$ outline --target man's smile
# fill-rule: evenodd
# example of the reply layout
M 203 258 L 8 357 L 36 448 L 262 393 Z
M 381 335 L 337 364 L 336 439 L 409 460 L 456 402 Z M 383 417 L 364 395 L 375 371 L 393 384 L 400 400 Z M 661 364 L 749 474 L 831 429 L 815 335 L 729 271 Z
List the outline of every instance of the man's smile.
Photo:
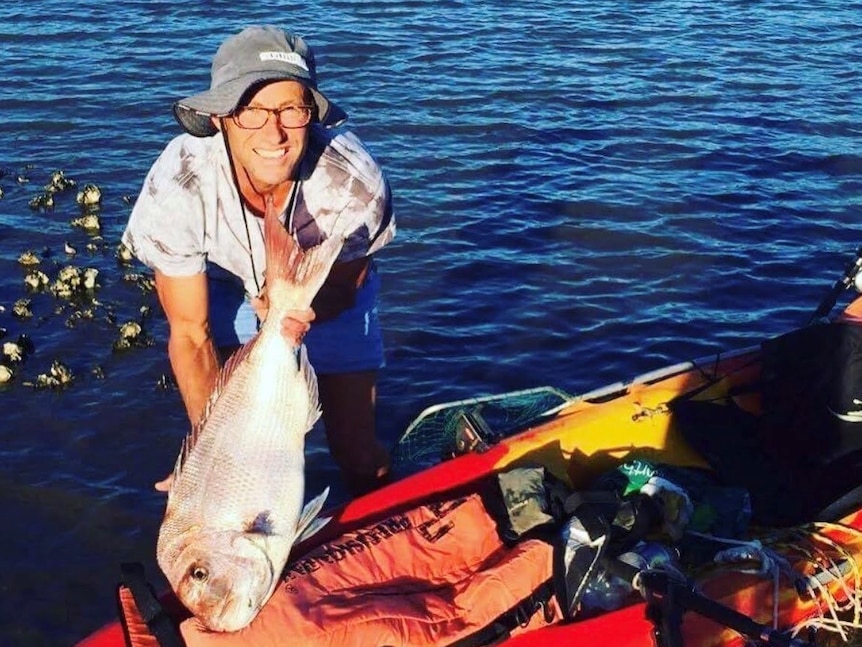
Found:
M 279 159 L 285 156 L 288 152 L 286 148 L 277 148 L 273 149 L 261 148 L 255 148 L 254 150 L 256 154 L 266 159 Z

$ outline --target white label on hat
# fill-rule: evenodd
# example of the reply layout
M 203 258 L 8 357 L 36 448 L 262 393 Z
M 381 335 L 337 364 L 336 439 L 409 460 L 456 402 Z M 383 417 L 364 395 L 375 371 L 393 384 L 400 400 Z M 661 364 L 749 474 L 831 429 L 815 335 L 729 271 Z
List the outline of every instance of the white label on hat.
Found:
M 308 71 L 307 65 L 303 57 L 294 52 L 269 51 L 267 52 L 260 52 L 259 57 L 261 61 L 276 60 L 292 64 Z

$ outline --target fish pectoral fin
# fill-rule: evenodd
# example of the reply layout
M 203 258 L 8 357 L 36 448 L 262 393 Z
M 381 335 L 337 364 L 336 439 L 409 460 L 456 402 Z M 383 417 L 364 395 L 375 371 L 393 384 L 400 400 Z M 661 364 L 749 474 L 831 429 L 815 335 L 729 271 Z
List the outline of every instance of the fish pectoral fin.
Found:
M 333 517 L 318 517 L 314 519 L 305 527 L 301 531 L 298 535 L 294 543 L 299 543 L 307 539 L 315 534 L 325 526 Z
M 331 520 L 331 517 L 319 518 L 318 516 L 330 491 L 328 486 L 322 493 L 307 503 L 304 507 L 297 525 L 297 536 L 295 543 L 301 542 L 315 534 Z

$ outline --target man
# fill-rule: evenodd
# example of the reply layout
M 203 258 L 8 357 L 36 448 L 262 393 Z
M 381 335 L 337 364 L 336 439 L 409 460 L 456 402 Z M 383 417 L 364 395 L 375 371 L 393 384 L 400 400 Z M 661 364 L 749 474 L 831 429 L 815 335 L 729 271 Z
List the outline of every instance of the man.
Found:
M 156 289 L 170 328 L 167 353 L 191 422 L 199 420 L 217 376 L 220 360 L 255 334 L 259 320 L 266 317 L 265 264 L 262 217 L 270 200 L 283 215 L 284 224 L 305 249 L 337 231 L 349 233 L 345 245 L 310 311 L 294 312 L 282 321 L 284 334 L 304 341 L 318 378 L 323 420 L 331 453 L 354 495 L 378 486 L 388 474 L 388 453 L 375 437 L 375 393 L 377 372 L 383 365 L 382 337 L 377 316 L 378 277 L 372 256 L 396 234 L 389 190 L 383 172 L 353 133 L 331 129 L 345 121 L 348 115 L 318 90 L 314 54 L 303 39 L 271 26 L 250 27 L 222 43 L 213 61 L 210 90 L 175 103 L 173 113 L 186 133 L 171 141 L 150 170 L 123 236 L 123 241 L 155 274 Z M 167 490 L 166 480 L 155 487 Z

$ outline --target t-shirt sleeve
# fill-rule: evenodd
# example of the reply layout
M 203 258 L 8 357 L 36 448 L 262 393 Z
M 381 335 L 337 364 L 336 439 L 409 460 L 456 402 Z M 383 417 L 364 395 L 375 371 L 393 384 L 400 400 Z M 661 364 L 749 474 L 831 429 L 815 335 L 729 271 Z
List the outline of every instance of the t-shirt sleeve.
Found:
M 395 223 L 392 207 L 391 194 L 388 183 L 381 173 L 379 182 L 369 194 L 367 199 L 355 200 L 348 206 L 347 213 L 342 215 L 353 225 L 348 228 L 347 237 L 340 258 L 342 260 L 348 260 L 370 255 L 375 253 L 391 241 L 395 233 Z
M 340 199 L 332 199 L 332 203 L 343 205 L 337 211 L 334 228 L 347 237 L 338 261 L 349 261 L 376 253 L 393 239 L 396 231 L 395 221 L 389 184 L 381 168 L 356 136 L 350 132 L 344 132 L 333 139 L 328 155 L 323 160 L 323 172 L 328 181 L 330 196 L 340 195 Z
M 206 272 L 206 258 L 204 242 L 205 219 L 199 178 L 188 171 L 188 159 L 183 159 L 184 150 L 175 139 L 156 161 L 147 176 L 140 194 L 136 201 L 121 240 L 143 264 L 168 276 L 188 276 Z

